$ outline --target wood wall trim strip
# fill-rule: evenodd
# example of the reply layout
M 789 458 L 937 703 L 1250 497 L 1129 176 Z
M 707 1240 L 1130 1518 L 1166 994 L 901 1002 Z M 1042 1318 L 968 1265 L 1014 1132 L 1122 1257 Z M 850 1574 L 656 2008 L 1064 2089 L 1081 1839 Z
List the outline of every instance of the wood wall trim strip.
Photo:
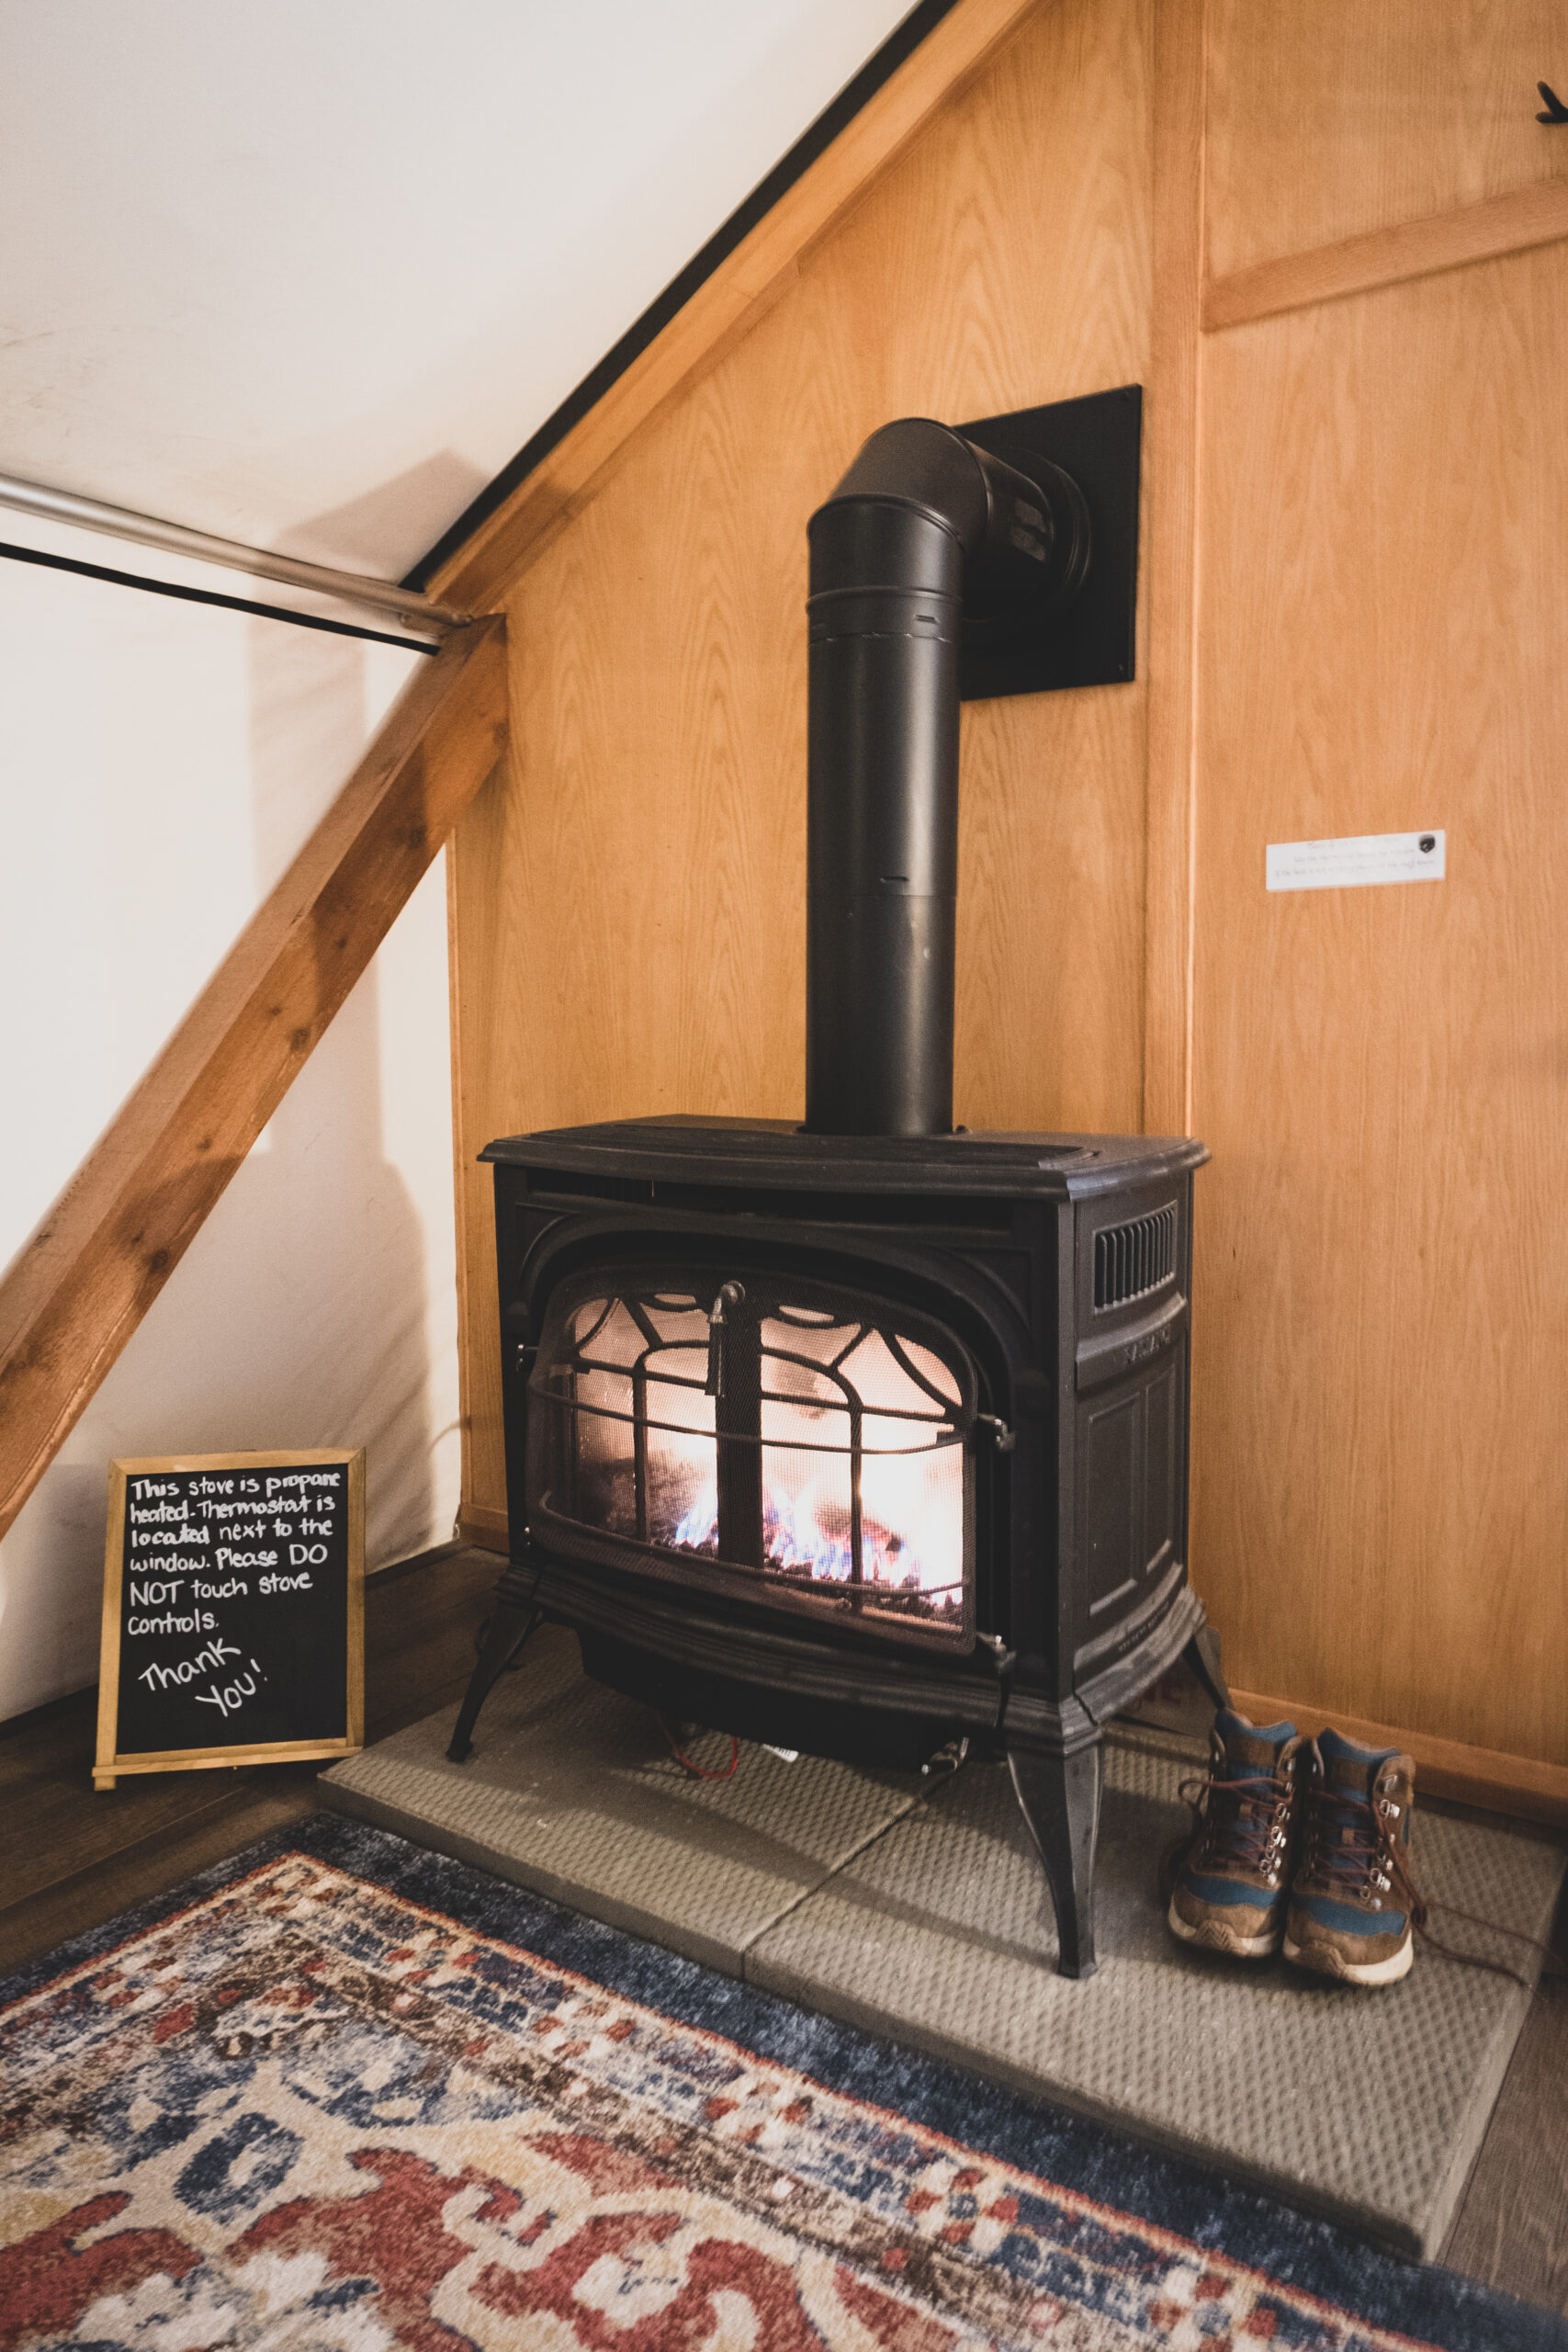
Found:
M 1254 1723 L 1293 1722 L 1299 1731 L 1314 1736 L 1330 1725 L 1355 1742 L 1375 1747 L 1396 1746 L 1412 1756 L 1417 1768 L 1417 1791 L 1518 1816 L 1557 1824 L 1568 1823 L 1568 1768 L 1420 1733 L 1280 1697 L 1233 1690 L 1233 1703 Z
M 509 1520 L 506 1512 L 479 1503 L 464 1500 L 459 1519 L 459 1531 L 464 1541 L 477 1548 L 492 1550 L 504 1554 L 509 1551 Z
M 1153 319 L 1147 439 L 1149 477 L 1148 718 L 1143 1120 L 1146 1134 L 1190 1133 L 1191 1095 L 1198 523 L 1204 164 L 1204 0 L 1168 0 L 1155 15 Z
M 1202 323 L 1205 333 L 1213 333 L 1297 309 L 1332 301 L 1568 238 L 1568 182 L 1548 182 L 1519 188 L 1470 206 L 1357 235 L 1343 241 L 1256 266 L 1209 282 L 1202 292 Z
M 506 721 L 505 622 L 493 617 L 451 635 L 435 660 L 421 665 L 355 772 L 0 1283 L 0 1532 L 3 1536 L 366 967 L 504 742 Z
M 515 492 L 434 576 L 431 593 L 447 602 L 459 583 L 470 606 L 490 607 L 551 534 L 592 496 L 630 436 L 670 400 L 686 390 L 751 327 L 789 285 L 802 258 L 947 101 L 965 85 L 1032 11 L 1040 0 L 960 0 L 858 114 Z
M 460 925 L 455 852 L 448 851 L 446 867 L 446 926 L 454 1207 L 456 1232 L 456 1262 L 459 1454 L 459 1502 L 457 1525 L 460 1536 L 469 1507 L 473 1477 L 472 1417 L 469 1356 L 477 1337 L 471 1327 L 467 1201 L 467 1160 L 463 1045 Z

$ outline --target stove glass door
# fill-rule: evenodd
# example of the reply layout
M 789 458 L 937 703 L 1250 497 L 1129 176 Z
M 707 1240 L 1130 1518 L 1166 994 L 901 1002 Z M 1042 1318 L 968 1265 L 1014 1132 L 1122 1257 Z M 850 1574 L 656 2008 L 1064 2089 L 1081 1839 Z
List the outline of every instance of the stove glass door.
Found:
M 973 1636 L 972 1436 L 976 1405 L 975 1368 L 954 1336 L 923 1317 L 863 1294 L 742 1268 L 725 1273 L 668 1269 L 575 1278 L 554 1293 L 528 1388 L 529 1527 L 553 1548 L 790 1608 L 838 1614 L 897 1639 L 967 1646 Z

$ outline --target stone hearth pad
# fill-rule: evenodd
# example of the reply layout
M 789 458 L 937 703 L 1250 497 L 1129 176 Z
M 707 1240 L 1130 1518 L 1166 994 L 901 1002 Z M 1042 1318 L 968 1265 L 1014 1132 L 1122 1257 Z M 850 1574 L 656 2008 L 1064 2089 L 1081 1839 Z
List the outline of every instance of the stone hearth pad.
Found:
M 652 1712 L 584 1678 L 574 1635 L 552 1626 L 532 1637 L 518 1670 L 503 1675 L 480 1713 L 471 1759 L 458 1767 L 445 1760 L 457 1709 L 427 1718 L 353 1758 L 318 1782 L 324 1803 L 502 1876 L 729 1974 L 739 1975 L 749 1945 L 917 1803 L 923 1784 L 916 1776 L 861 1772 L 814 1758 L 788 1765 L 766 1750 L 746 1745 L 732 1780 L 693 1780 L 675 1759 Z M 728 1762 L 729 1740 L 708 1733 L 688 1752 L 707 1770 Z
M 1280 1962 L 1246 1968 L 1179 1947 L 1165 1928 L 1156 1885 L 1159 1860 L 1188 1819 L 1175 1792 L 1201 1752 L 1175 1736 L 1120 1726 L 1111 1740 L 1097 1877 L 1099 1975 L 1081 1984 L 1054 1975 L 1055 1939 L 1042 1878 L 1003 1766 L 972 1765 L 935 1789 L 908 1775 L 868 1773 L 804 1757 L 793 1766 L 745 1744 L 733 1780 L 692 1781 L 676 1763 L 649 1711 L 582 1678 L 573 1638 L 553 1628 L 538 1635 L 488 1702 L 468 1765 L 444 1760 L 456 1710 L 448 1709 L 335 1766 L 319 1782 L 323 1801 L 803 2004 L 959 2063 L 1269 2187 L 1405 2251 L 1431 2256 L 1442 2241 L 1525 2017 L 1529 1996 L 1506 1980 L 1422 1951 L 1404 1984 L 1372 1994 L 1319 1984 Z M 1548 1931 L 1565 1862 L 1555 1845 L 1504 1827 L 1418 1812 L 1412 1862 L 1425 1893 L 1539 1938 Z M 692 1753 L 709 1768 L 728 1760 L 728 1742 L 708 1734 Z

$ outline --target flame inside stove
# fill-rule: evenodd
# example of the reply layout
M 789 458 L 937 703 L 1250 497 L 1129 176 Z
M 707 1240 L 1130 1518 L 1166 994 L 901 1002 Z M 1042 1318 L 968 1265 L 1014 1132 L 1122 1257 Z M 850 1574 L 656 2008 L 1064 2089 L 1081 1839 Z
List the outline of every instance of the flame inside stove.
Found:
M 941 1356 L 907 1335 L 824 1311 L 783 1306 L 753 1328 L 749 1426 L 731 1400 L 722 1421 L 707 1387 L 710 1364 L 708 1318 L 695 1298 L 668 1295 L 588 1302 L 573 1315 L 575 1408 L 571 1416 L 580 1515 L 614 1533 L 720 1563 L 728 1553 L 800 1590 L 817 1583 L 838 1593 L 839 1603 L 956 1622 L 964 1611 L 964 1473 L 958 1378 Z M 720 1499 L 722 1458 L 737 1494 L 727 1546 Z

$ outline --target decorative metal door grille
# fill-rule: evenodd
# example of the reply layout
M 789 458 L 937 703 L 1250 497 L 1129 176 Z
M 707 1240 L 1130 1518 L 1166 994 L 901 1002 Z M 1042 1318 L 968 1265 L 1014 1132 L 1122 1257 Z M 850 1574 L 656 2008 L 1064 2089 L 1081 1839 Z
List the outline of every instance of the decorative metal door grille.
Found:
M 903 1638 L 967 1640 L 973 1629 L 970 1441 L 976 1405 L 974 1371 L 953 1336 L 880 1302 L 744 1270 L 736 1277 L 576 1280 L 554 1296 L 528 1387 L 530 1522 L 553 1544 L 627 1566 L 712 1583 L 773 1603 L 841 1611 Z

